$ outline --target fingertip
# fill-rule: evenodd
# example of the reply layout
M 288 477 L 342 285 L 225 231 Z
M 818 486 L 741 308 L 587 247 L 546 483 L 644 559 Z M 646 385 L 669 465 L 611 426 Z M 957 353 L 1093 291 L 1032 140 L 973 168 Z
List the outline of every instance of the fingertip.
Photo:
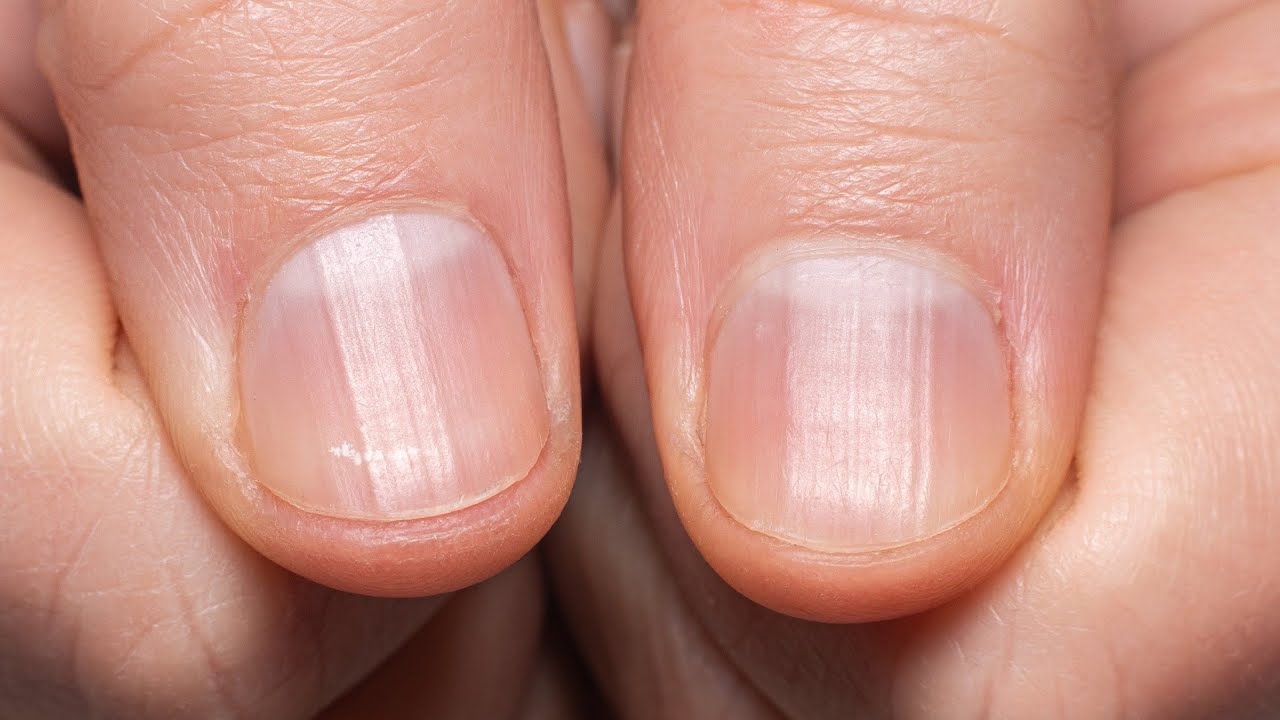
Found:
M 713 497 L 695 487 L 672 492 L 675 505 L 687 532 L 705 559 L 728 584 L 750 599 L 777 612 L 812 621 L 831 623 L 854 623 L 880 621 L 923 612 L 946 603 L 984 580 L 1014 552 L 1037 514 L 1026 507 L 1024 499 L 1010 493 L 1000 493 L 984 508 L 954 526 L 920 539 L 890 547 L 850 551 L 814 549 L 747 527 L 723 509 Z
M 220 498 L 218 503 L 235 509 L 226 518 L 241 536 L 268 558 L 315 582 L 347 592 L 384 597 L 412 597 L 437 595 L 459 590 L 494 576 L 527 554 L 555 522 L 568 499 L 580 448 L 580 435 L 568 419 L 562 427 L 554 428 L 540 457 L 529 473 L 498 494 L 468 507 L 431 517 L 385 521 L 327 516 L 309 512 L 263 489 L 256 481 L 246 477 L 239 485 L 240 498 Z

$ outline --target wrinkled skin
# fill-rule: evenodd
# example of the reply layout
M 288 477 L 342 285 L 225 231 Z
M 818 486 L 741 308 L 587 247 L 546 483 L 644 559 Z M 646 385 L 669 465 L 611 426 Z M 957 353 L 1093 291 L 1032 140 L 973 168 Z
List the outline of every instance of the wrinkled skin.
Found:
M 1280 242 L 1280 55 L 1280 3 L 1267 1 L 641 0 L 636 10 L 591 0 L 378 2 L 376 9 L 340 2 L 23 0 L 0 7 L 0 452 L 0 715 L 18 717 L 601 717 L 746 718 L 1270 718 L 1280 706 L 1280 390 Z M 704 402 L 709 324 L 738 267 L 792 239 L 820 236 L 956 264 L 993 289 L 1011 362 L 1011 479 L 994 501 L 955 527 L 891 548 L 813 552 L 745 528 L 709 492 Z M 236 339 L 247 292 L 314 225 L 407 200 L 461 204 L 491 225 L 518 285 L 553 415 L 546 447 L 527 477 L 484 503 L 440 517 L 382 522 L 325 517 L 265 492 L 237 453 Z M 744 424 L 726 452 L 755 452 L 755 429 Z

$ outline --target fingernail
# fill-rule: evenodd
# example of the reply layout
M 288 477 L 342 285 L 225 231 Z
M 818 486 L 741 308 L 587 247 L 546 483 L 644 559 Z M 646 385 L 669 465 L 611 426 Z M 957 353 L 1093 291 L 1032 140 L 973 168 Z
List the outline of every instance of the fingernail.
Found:
M 633 18 L 635 11 L 635 0 L 602 0 L 603 5 L 606 10 L 612 17 L 615 22 L 622 24 L 629 22 Z
M 623 37 L 614 49 L 611 70 L 611 96 L 607 107 L 608 145 L 611 157 L 616 167 L 622 145 L 622 139 L 628 82 L 627 78 L 634 49 L 634 41 L 631 30 L 629 29 L 623 32 Z
M 727 512 L 747 527 L 810 548 L 847 551 L 897 545 L 929 537 L 967 518 L 988 503 L 1004 485 L 1012 440 L 1007 366 L 992 315 L 971 291 L 943 273 L 890 256 L 851 255 L 798 258 L 765 271 L 741 296 L 722 321 L 710 355 L 705 443 L 710 489 Z
M 429 517 L 466 507 L 492 496 L 524 477 L 537 461 L 549 430 L 549 414 L 528 326 L 505 263 L 491 239 L 474 226 L 446 216 L 420 213 L 381 215 L 322 237 L 289 257 L 268 284 L 242 332 L 240 364 L 243 432 L 258 480 L 285 499 L 307 510 L 335 516 L 374 519 Z
M 563 24 L 567 47 L 575 68 L 586 106 L 601 140 L 606 139 L 607 127 L 607 108 L 609 100 L 609 88 L 613 26 L 610 18 L 596 0 L 580 0 L 565 3 L 563 10 Z

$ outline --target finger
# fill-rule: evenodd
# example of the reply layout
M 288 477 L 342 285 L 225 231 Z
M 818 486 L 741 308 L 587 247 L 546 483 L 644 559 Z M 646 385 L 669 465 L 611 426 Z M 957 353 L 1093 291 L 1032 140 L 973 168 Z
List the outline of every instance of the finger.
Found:
M 903 614 L 934 605 L 982 579 L 1028 534 L 1053 498 L 1069 463 L 1085 391 L 1109 210 L 1109 90 L 1101 12 L 1097 3 L 1024 1 L 983 10 L 934 4 L 726 3 L 654 0 L 640 7 L 625 140 L 624 188 L 628 271 L 671 499 L 701 553 L 734 587 L 770 607 L 810 618 L 849 621 Z
M 540 0 L 539 9 L 555 93 L 564 158 L 573 240 L 573 269 L 577 325 L 581 348 L 588 347 L 592 290 L 600 234 L 612 187 L 612 178 L 605 150 L 605 105 L 611 79 L 609 61 L 613 44 L 614 25 L 597 0 Z
M 44 63 L 69 127 L 88 208 L 118 296 L 122 320 L 179 451 L 204 494 L 227 522 L 260 551 L 298 573 L 342 589 L 389 595 L 428 594 L 462 587 L 499 571 L 528 550 L 556 516 L 568 492 L 579 436 L 568 217 L 552 94 L 533 5 L 396 1 L 358 11 L 344 2 L 292 2 L 253 7 L 141 1 L 104 15 L 93 2 L 51 3 L 42 38 Z

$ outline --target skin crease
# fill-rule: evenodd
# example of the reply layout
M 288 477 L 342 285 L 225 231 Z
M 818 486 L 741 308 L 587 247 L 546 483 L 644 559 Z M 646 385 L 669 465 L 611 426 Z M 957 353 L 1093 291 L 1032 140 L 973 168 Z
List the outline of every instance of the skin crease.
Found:
M 1267 51 L 1276 3 L 1257 3 L 1235 18 L 1239 2 L 1117 3 L 1117 56 L 1137 65 L 1118 86 L 1118 199 L 1124 216 L 1112 238 L 1098 347 L 1074 473 L 1048 517 L 1009 561 L 966 596 L 926 614 L 870 625 L 829 626 L 784 617 L 744 598 L 719 579 L 689 542 L 663 485 L 624 271 L 622 236 L 606 233 L 593 293 L 594 360 L 609 415 L 593 414 L 579 492 L 545 546 L 561 606 L 575 608 L 573 634 L 606 696 L 622 717 L 649 717 L 657 699 L 674 717 L 1272 717 L 1280 640 L 1280 569 L 1268 560 L 1275 537 L 1280 342 L 1270 321 L 1275 306 L 1277 170 L 1235 163 L 1231 118 L 1278 113 L 1264 92 L 1245 105 L 1204 78 L 1244 76 Z M 525 717 L 596 717 L 573 703 L 572 671 L 537 654 L 539 574 L 523 564 L 485 588 L 446 601 L 384 601 L 334 593 L 285 572 L 228 532 L 198 494 L 170 448 L 127 340 L 118 343 L 110 292 L 80 204 L 54 187 L 26 147 L 7 154 L 0 176 L 5 217 L 15 219 L 0 244 L 0 458 L 4 483 L 0 546 L 25 550 L 0 557 L 0 714 L 30 717 L 221 715 L 308 716 L 392 656 L 367 686 L 372 694 L 402 698 L 421 714 L 446 717 L 448 694 L 423 697 L 418 669 L 456 661 L 503 675 L 486 684 L 484 701 L 508 701 L 493 689 L 509 689 Z M 568 161 L 571 193 L 598 192 L 586 216 L 605 216 L 604 184 L 583 183 Z M 557 80 L 563 132 L 577 111 L 564 110 L 572 83 Z M 603 167 L 604 151 L 582 150 L 586 166 Z M 1217 132 L 1196 132 L 1206 116 L 1225 123 Z M 628 140 L 627 154 L 655 150 Z M 1206 113 L 1181 112 L 1192 97 Z M 433 612 L 450 623 L 421 625 Z M 471 596 L 478 614 L 457 610 Z

